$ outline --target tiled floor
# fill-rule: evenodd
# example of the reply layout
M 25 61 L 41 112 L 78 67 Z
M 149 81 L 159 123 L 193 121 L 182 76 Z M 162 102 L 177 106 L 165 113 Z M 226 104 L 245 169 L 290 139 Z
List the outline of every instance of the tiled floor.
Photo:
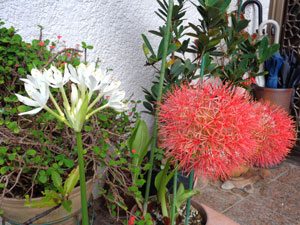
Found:
M 200 201 L 242 225 L 300 225 L 300 163 L 293 160 L 285 160 L 278 168 L 270 169 L 270 173 L 267 178 L 255 182 L 251 189 L 247 191 L 240 189 L 225 190 L 221 189 L 221 182 L 210 183 L 204 182 L 198 182 L 196 188 L 200 190 L 200 194 L 195 198 Z

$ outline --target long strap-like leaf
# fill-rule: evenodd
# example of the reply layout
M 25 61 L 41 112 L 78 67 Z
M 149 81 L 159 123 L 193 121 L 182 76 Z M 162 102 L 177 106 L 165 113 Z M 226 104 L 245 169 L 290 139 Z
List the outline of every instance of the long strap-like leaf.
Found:
M 169 4 L 167 21 L 166 32 L 164 38 L 164 45 L 162 61 L 161 68 L 159 87 L 157 99 L 158 106 L 161 102 L 162 93 L 164 77 L 165 77 L 166 63 L 167 53 L 169 42 L 171 21 L 173 8 L 173 0 L 169 0 Z M 156 147 L 157 132 L 158 114 L 158 110 L 156 110 L 155 117 L 153 132 L 153 137 L 150 154 L 150 166 L 147 179 L 147 183 L 145 197 L 144 208 L 143 215 L 145 216 L 146 212 L 147 214 L 148 203 L 150 188 L 152 173 L 153 164 L 154 156 L 154 151 Z

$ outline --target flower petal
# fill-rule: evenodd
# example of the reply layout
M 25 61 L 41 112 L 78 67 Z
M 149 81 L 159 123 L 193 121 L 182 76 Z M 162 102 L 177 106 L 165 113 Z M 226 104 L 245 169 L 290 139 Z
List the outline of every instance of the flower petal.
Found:
M 17 94 L 15 94 L 20 102 L 24 103 L 26 105 L 35 107 L 40 105 L 35 101 L 27 97 Z
M 42 110 L 43 108 L 44 107 L 40 107 L 26 112 L 23 112 L 19 114 L 20 116 L 23 115 L 31 115 L 36 114 Z

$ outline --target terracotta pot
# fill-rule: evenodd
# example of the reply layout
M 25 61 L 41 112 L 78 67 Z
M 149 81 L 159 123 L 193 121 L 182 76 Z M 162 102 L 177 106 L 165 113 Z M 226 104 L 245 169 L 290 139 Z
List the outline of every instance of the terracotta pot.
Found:
M 1 204 L 1 209 L 4 210 L 3 218 L 5 218 L 9 222 L 10 220 L 14 224 L 21 224 L 30 219 L 42 213 L 51 207 L 38 208 L 26 207 L 24 205 L 26 201 L 23 199 L 4 198 Z M 81 208 L 81 203 L 80 188 L 78 185 L 71 193 L 69 199 L 72 200 L 72 212 L 69 214 L 62 206 L 52 212 L 46 216 L 33 223 L 36 224 L 43 224 L 51 222 L 62 221 L 65 217 L 66 220 L 56 224 L 65 225 L 72 225 L 76 224 L 76 217 L 79 213 Z M 91 194 L 94 184 L 93 178 L 86 182 L 87 197 L 90 198 Z M 37 201 L 41 200 L 41 198 L 34 198 L 31 200 Z
M 288 112 L 290 112 L 290 110 L 291 100 L 293 92 L 293 88 L 270 88 L 260 87 L 256 85 L 254 85 L 252 86 L 253 90 L 253 94 L 255 99 L 259 101 L 260 100 L 268 101 L 283 108 L 284 109 Z
M 250 168 L 251 167 L 247 166 L 241 165 L 243 166 L 239 166 L 241 167 L 230 172 L 230 177 L 239 177 L 244 174 L 247 173 Z

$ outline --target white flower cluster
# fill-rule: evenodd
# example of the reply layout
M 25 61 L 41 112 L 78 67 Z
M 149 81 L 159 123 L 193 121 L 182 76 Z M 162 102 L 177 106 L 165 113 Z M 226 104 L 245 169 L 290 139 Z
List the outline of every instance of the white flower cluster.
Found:
M 85 120 L 89 118 L 92 115 L 102 110 L 102 109 L 110 107 L 118 112 L 122 112 L 128 110 L 128 106 L 122 102 L 126 92 L 117 90 L 122 82 L 116 81 L 109 75 L 103 72 L 100 68 L 96 68 L 95 63 L 88 65 L 81 63 L 76 70 L 72 65 L 66 65 L 64 75 L 60 70 L 53 66 L 41 72 L 37 69 L 32 69 L 31 75 L 27 75 L 27 79 L 21 79 L 24 83 L 25 89 L 29 96 L 27 97 L 16 94 L 19 100 L 28 106 L 37 107 L 37 108 L 26 112 L 20 113 L 20 115 L 31 114 L 35 114 L 44 109 L 51 113 L 76 131 L 80 131 Z M 49 89 L 49 86 L 60 90 L 63 99 L 64 109 L 64 113 L 52 95 Z M 70 81 L 71 81 L 71 95 L 69 99 L 67 97 L 63 86 Z M 93 110 L 93 108 L 103 97 L 107 97 L 107 103 L 98 108 Z M 54 104 L 59 114 L 58 114 L 48 107 L 47 104 L 49 97 Z M 94 93 L 97 93 L 97 97 L 90 103 L 92 97 Z M 69 102 L 70 99 L 71 105 Z

